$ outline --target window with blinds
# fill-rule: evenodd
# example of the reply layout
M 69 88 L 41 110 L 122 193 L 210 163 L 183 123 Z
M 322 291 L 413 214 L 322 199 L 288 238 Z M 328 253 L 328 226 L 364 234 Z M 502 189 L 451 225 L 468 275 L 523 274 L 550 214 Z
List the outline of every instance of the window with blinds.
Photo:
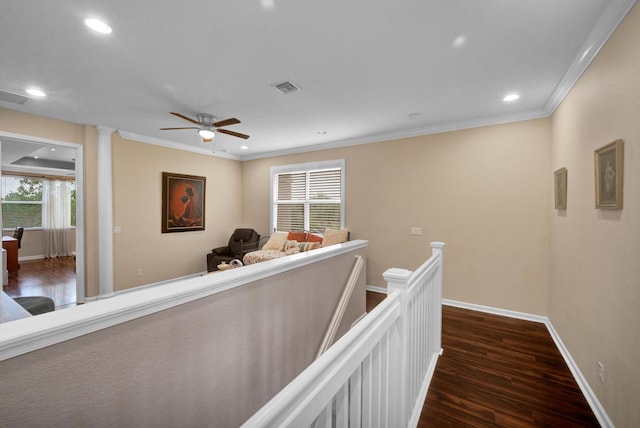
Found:
M 344 167 L 344 161 L 331 161 L 327 162 L 272 168 L 273 199 L 272 210 L 272 228 L 276 231 L 308 231 L 321 234 L 326 228 L 341 229 L 344 224 L 344 187 L 343 183 Z

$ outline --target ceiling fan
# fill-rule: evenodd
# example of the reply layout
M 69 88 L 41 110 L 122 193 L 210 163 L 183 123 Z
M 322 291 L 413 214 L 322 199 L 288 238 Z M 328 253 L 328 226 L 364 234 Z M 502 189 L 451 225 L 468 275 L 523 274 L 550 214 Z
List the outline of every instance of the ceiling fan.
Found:
M 219 121 L 214 121 L 218 118 L 210 114 L 202 113 L 198 114 L 196 120 L 176 112 L 170 112 L 171 114 L 200 126 L 183 127 L 161 128 L 159 130 L 172 130 L 197 129 L 199 134 L 202 138 L 202 142 L 212 142 L 216 132 L 222 133 L 244 139 L 248 139 L 249 135 L 236 132 L 225 129 L 221 129 L 221 127 L 242 123 L 236 118 L 231 118 Z

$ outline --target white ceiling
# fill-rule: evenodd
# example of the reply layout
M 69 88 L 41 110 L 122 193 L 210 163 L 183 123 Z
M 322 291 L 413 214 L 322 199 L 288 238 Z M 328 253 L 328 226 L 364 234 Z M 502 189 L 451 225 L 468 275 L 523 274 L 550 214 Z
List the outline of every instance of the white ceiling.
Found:
M 119 130 L 129 137 L 192 149 L 205 148 L 195 130 L 162 131 L 158 128 L 192 125 L 168 113 L 174 111 L 193 117 L 202 111 L 224 119 L 237 116 L 242 122 L 227 129 L 251 135 L 249 141 L 219 134 L 214 143 L 216 153 L 240 159 L 330 147 L 548 116 L 556 107 L 636 0 L 411 0 L 399 1 L 377 0 L 248 0 L 242 1 L 30 0 L 3 2 L 0 13 L 0 90 L 25 96 L 27 86 L 41 87 L 48 95 L 42 99 L 32 99 L 21 105 L 0 101 L 0 107 L 82 124 L 99 125 Z M 82 23 L 86 17 L 100 17 L 111 25 L 113 33 L 105 36 L 92 32 Z M 303 90 L 284 96 L 273 85 L 289 79 Z M 510 104 L 501 99 L 509 92 L 518 92 L 522 98 Z M 461 36 L 467 41 L 457 48 L 453 42 Z

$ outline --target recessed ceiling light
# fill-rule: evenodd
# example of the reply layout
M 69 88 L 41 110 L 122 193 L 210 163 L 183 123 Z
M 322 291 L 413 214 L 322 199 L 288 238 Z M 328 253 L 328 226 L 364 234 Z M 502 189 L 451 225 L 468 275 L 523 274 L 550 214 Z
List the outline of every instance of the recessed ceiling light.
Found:
M 317 134 L 319 135 L 323 135 L 327 134 L 327 131 L 318 131 Z
M 97 19 L 91 18 L 89 18 L 84 21 L 87 26 L 93 30 L 100 33 L 105 34 L 109 34 L 112 32 L 112 28 L 109 25 L 102 21 Z
M 269 10 L 275 8 L 275 0 L 260 0 L 260 3 L 263 9 Z
M 39 158 L 36 154 L 36 156 L 34 156 L 34 159 L 38 159 Z
M 503 101 L 508 102 L 514 101 L 520 98 L 520 95 L 515 93 L 514 93 L 506 95 L 503 99 Z
M 243 145 L 239 148 L 242 150 L 248 150 L 249 148 L 248 146 L 244 145 Z
M 53 152 L 57 150 L 54 148 L 50 148 L 50 152 L 51 151 Z
M 452 46 L 456 48 L 459 48 L 465 45 L 467 41 L 467 37 L 464 34 L 457 37 L 456 37 L 452 43 Z
M 46 93 L 40 89 L 38 88 L 32 87 L 32 88 L 25 89 L 27 93 L 35 97 L 45 97 L 46 95 Z

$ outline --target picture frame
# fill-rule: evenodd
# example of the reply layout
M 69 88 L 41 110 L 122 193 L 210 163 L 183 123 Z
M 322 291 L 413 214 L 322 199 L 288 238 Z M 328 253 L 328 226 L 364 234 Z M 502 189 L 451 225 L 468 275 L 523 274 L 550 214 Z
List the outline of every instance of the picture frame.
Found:
M 554 192 L 555 208 L 561 210 L 566 210 L 567 206 L 567 180 L 568 176 L 567 169 L 563 167 L 559 169 L 554 172 Z
M 599 209 L 622 209 L 623 205 L 623 178 L 624 174 L 623 165 L 624 161 L 623 156 L 623 140 L 616 140 L 596 150 L 594 154 L 595 170 L 595 206 Z
M 182 174 L 162 172 L 162 233 L 196 231 L 205 230 L 205 213 L 206 177 Z

